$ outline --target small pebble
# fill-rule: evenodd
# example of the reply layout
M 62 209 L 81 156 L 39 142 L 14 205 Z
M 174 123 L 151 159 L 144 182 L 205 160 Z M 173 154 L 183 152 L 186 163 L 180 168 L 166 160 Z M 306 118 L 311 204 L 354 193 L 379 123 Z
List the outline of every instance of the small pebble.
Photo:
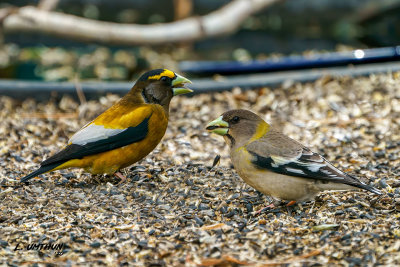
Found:
M 96 241 L 96 242 L 91 243 L 90 246 L 90 247 L 95 248 L 99 248 L 101 245 L 101 243 Z
M 7 241 L 0 239 L 0 246 L 4 248 L 8 247 L 9 245 Z
M 203 219 L 202 221 L 199 217 L 195 216 L 194 218 L 197 225 L 201 227 L 202 226 L 204 225 Z
M 380 179 L 379 181 L 379 185 L 383 188 L 389 187 L 388 186 L 387 182 L 386 184 L 386 179 L 382 178 L 384 179 Z

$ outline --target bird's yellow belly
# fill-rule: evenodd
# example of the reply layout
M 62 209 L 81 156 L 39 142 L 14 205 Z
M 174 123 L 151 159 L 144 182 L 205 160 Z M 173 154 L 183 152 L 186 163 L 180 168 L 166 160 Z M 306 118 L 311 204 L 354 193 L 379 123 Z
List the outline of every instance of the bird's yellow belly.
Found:
M 166 126 L 164 129 L 161 128 L 149 135 L 142 141 L 109 151 L 84 157 L 81 159 L 76 159 L 70 160 L 59 166 L 54 170 L 72 167 L 80 167 L 93 174 L 112 174 L 121 169 L 129 166 L 140 160 L 146 156 L 155 148 L 162 138 L 166 130 Z

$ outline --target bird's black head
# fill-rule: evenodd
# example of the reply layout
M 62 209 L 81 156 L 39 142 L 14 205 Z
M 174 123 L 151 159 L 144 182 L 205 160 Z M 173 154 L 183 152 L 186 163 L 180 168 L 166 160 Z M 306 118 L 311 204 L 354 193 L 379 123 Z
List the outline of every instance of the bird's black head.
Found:
M 140 93 L 141 97 L 143 98 L 144 102 L 154 104 L 159 104 L 165 108 L 168 112 L 169 104 L 173 96 L 187 93 L 192 92 L 192 90 L 183 86 L 187 83 L 191 83 L 190 80 L 171 71 L 166 69 L 155 69 L 145 73 L 138 79 L 136 83 L 132 89 L 132 92 L 136 93 Z

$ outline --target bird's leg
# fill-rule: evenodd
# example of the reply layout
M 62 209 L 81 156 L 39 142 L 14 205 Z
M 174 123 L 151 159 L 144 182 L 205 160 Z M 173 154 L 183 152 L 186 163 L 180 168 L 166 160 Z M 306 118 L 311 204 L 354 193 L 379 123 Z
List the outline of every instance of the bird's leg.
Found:
M 296 204 L 296 201 L 293 200 L 289 202 L 285 205 L 288 207 L 293 205 Z
M 274 209 L 278 206 L 275 205 L 276 200 L 272 198 L 272 201 L 271 198 L 268 196 L 266 196 L 268 199 L 270 203 L 270 204 L 262 208 L 261 209 L 254 212 L 253 213 L 254 216 L 261 214 L 262 212 Z
M 115 176 L 121 179 L 121 181 L 116 185 L 119 185 L 125 182 L 127 178 L 126 179 L 126 175 L 125 177 L 122 173 L 119 172 L 117 172 L 113 174 L 115 175 Z
M 270 204 L 254 212 L 253 211 L 253 215 L 258 215 L 265 211 L 270 210 L 276 208 L 275 204 L 273 203 Z
M 96 181 L 99 185 L 101 183 L 101 179 L 99 179 L 99 175 L 93 174 L 92 173 L 91 177 L 94 181 L 95 179 L 95 183 Z
M 259 210 L 254 212 L 253 213 L 254 216 L 257 215 L 261 214 L 263 212 L 277 208 L 279 208 L 279 206 L 286 206 L 289 214 L 290 214 L 290 212 L 289 208 L 290 208 L 298 202 L 294 201 L 289 201 L 289 202 L 285 204 L 285 202 L 280 202 L 280 204 L 276 204 L 272 199 L 272 202 L 269 198 L 270 202 L 270 204 Z
M 287 203 L 285 205 L 287 209 L 287 211 L 290 217 L 291 215 L 292 217 L 292 212 L 290 212 L 294 210 L 294 206 L 297 202 L 293 200 L 291 201 L 290 201 Z

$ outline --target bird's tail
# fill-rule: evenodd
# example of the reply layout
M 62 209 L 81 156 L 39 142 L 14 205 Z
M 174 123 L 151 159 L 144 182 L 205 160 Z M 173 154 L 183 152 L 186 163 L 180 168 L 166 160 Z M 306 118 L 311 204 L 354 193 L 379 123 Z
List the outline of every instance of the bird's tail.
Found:
M 50 164 L 42 166 L 40 168 L 33 172 L 20 179 L 20 182 L 26 182 L 30 179 L 44 173 L 48 172 L 52 170 L 61 164 L 62 163 L 52 163 L 54 164 Z
M 361 184 L 359 187 L 366 190 L 378 195 L 382 195 L 383 193 L 379 190 L 378 189 L 371 186 L 365 184 Z
M 383 193 L 379 190 L 373 187 L 368 185 L 361 182 L 355 184 L 351 184 L 352 186 L 363 189 L 378 195 L 382 195 Z

